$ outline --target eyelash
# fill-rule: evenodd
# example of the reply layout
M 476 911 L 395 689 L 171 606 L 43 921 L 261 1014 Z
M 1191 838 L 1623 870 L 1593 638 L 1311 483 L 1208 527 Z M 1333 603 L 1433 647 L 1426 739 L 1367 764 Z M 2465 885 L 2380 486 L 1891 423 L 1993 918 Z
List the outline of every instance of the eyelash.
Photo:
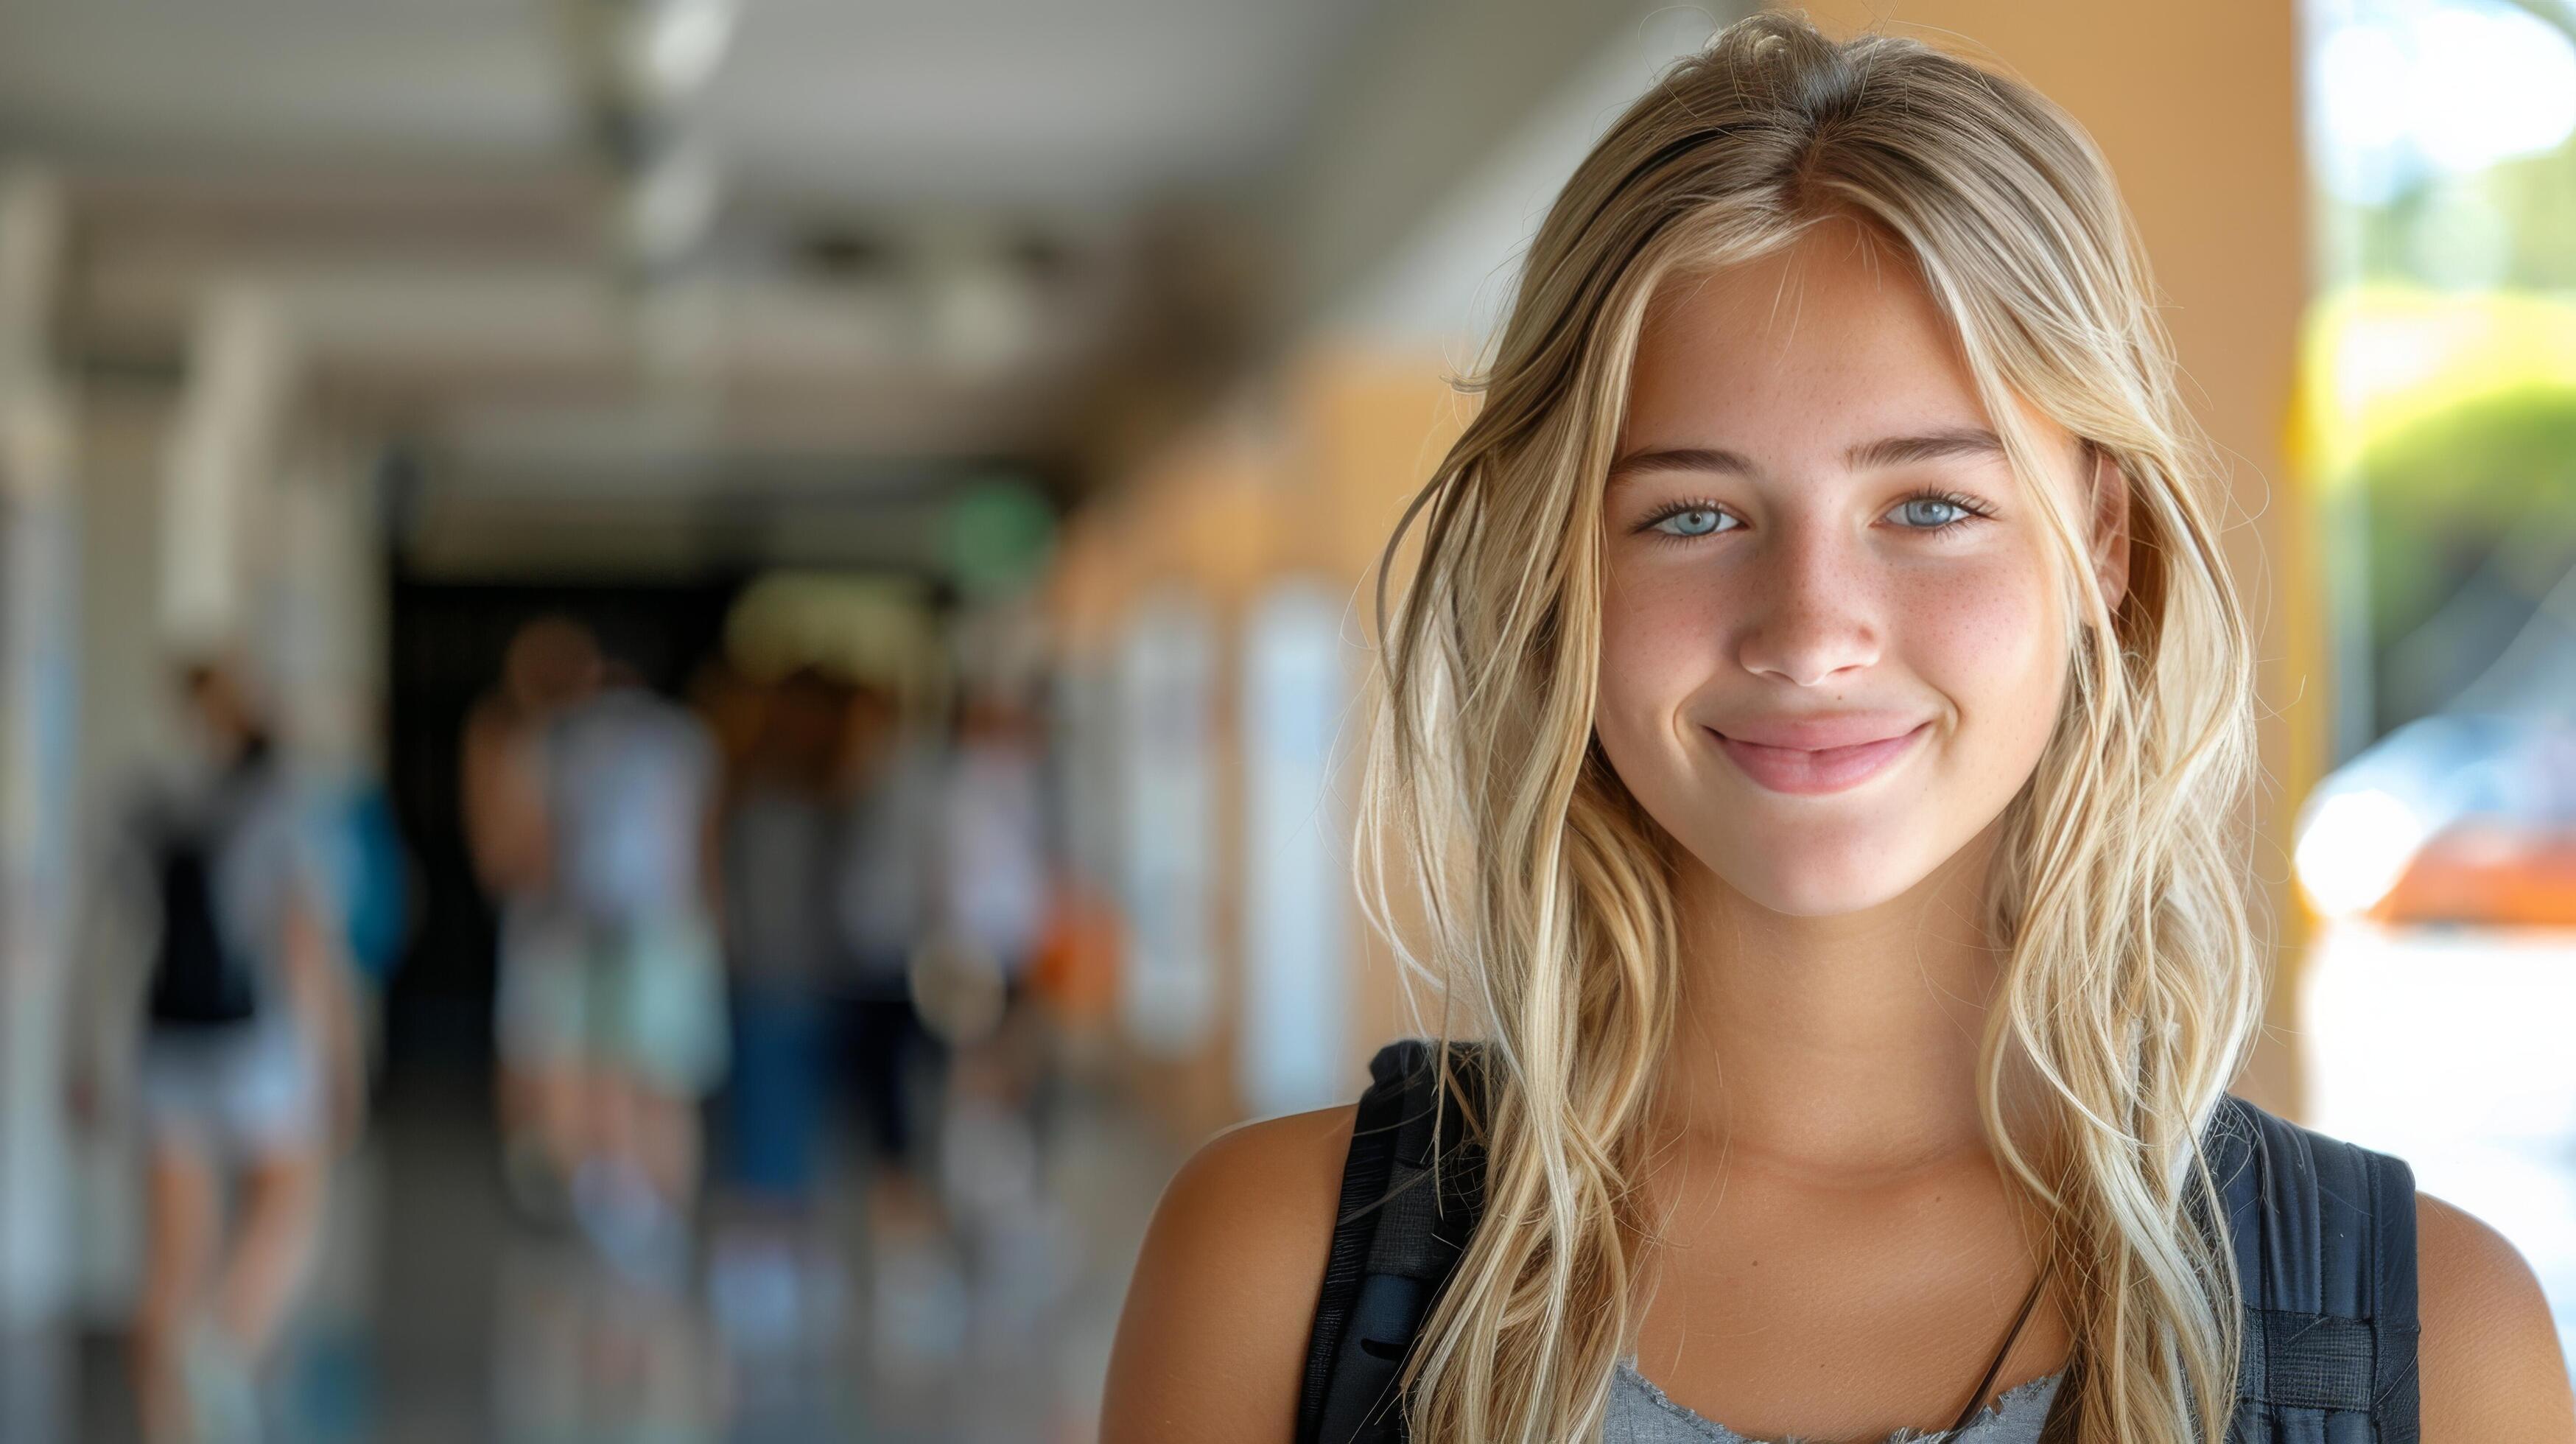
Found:
M 1979 499 L 1959 492 L 1924 489 L 1900 498 L 1892 509 L 1900 509 L 1916 502 L 1929 501 L 1947 504 L 1964 514 L 1935 526 L 1902 528 L 1928 536 L 1945 535 L 1969 524 L 1992 516 L 1991 508 Z M 1684 544 L 1703 540 L 1721 532 L 1709 532 L 1688 536 L 1656 531 L 1661 524 L 1672 517 L 1702 511 L 1733 515 L 1714 501 L 1684 500 L 1671 503 L 1640 521 L 1633 530 L 1640 534 L 1652 533 L 1656 540 L 1667 543 Z

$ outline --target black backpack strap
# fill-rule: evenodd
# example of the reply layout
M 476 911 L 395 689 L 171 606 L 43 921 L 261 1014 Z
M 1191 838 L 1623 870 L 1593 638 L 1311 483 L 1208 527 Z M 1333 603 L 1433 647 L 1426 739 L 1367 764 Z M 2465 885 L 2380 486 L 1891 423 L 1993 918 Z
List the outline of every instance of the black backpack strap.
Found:
M 2297 1127 L 2235 1097 L 2227 1097 L 2210 1127 L 2208 1154 L 2225 1208 L 2245 1301 L 2243 1350 L 2232 1444 L 2415 1444 L 2419 1438 L 2415 1192 L 2411 1171 L 2402 1161 Z
M 2233 1096 L 2223 1099 L 2206 1138 L 2246 1298 L 2237 1409 L 2227 1444 L 2420 1444 L 2415 1199 L 2413 1175 L 2402 1161 L 2294 1126 Z M 1482 1205 L 1483 1150 L 1467 1128 L 1458 1090 L 1439 1090 L 1437 1045 L 1410 1039 L 1382 1050 L 1372 1062 L 1373 1084 L 1359 1102 L 1333 1242 L 1310 1343 L 1297 1434 L 1298 1444 L 1394 1444 L 1405 1436 L 1396 1383 L 1408 1350 L 1462 1252 Z M 1473 1045 L 1452 1044 L 1449 1059 L 1469 1106 L 1480 1098 L 1481 1055 Z M 1431 1186 L 1435 1135 L 1440 1154 L 1437 1196 Z
M 1483 1152 L 1469 1136 L 1468 1105 L 1477 1095 L 1481 1056 L 1473 1045 L 1452 1043 L 1448 1055 L 1457 1086 L 1441 1089 L 1438 1044 L 1410 1039 L 1383 1048 L 1371 1063 L 1373 1083 L 1358 1102 L 1337 1222 L 1310 1342 L 1296 1438 L 1300 1444 L 1385 1444 L 1405 1437 L 1398 1382 L 1407 1351 L 1461 1255 L 1481 1205 Z

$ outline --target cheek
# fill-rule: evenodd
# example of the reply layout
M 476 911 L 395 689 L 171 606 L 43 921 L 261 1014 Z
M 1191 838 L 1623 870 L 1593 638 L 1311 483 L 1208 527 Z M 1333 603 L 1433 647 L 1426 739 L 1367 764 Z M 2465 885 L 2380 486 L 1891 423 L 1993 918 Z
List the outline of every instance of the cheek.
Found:
M 1999 784 L 2018 788 L 2054 727 L 2066 679 L 2059 607 L 2038 557 L 1998 557 L 1989 565 L 1949 569 L 1927 579 L 1901 610 L 1910 637 L 1904 651 L 1910 668 L 1957 707 L 1968 766 Z
M 1722 600 L 1709 592 L 1704 576 L 1695 579 L 1687 569 L 1623 571 L 1614 567 L 1606 582 L 1601 632 L 1598 723 L 1607 748 L 1640 744 L 1679 703 L 1707 679 L 1718 657 L 1719 619 L 1725 615 Z

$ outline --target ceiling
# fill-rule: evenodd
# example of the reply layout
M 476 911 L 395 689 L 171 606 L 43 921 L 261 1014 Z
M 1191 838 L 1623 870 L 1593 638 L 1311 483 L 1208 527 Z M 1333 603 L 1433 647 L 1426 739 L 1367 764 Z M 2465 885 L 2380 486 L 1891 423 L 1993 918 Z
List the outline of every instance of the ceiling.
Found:
M 745 0 L 733 45 L 699 104 L 705 131 L 739 188 L 752 192 L 816 193 L 867 205 L 933 199 L 990 203 L 1121 204 L 1163 188 L 1221 182 L 1278 161 L 1326 94 L 1328 76 L 1385 0 Z M 378 165 L 540 168 L 578 154 L 578 125 L 557 9 L 525 0 L 12 0 L 0 5 L 0 139 L 84 162 L 182 166 Z
M 1355 56 L 1413 0 L 745 0 L 722 65 L 682 112 L 722 170 L 721 212 L 689 275 L 669 286 L 687 343 L 678 393 L 647 335 L 661 325 L 620 282 L 602 206 L 607 168 L 586 121 L 570 8 L 580 0 L 0 0 L 0 158 L 31 153 L 67 177 L 75 216 L 66 328 L 75 359 L 101 375 L 181 378 L 204 297 L 236 282 L 262 287 L 301 335 L 308 376 L 339 417 L 485 478 L 609 474 L 636 496 L 721 488 L 727 476 L 894 476 L 886 460 L 971 469 L 1020 458 L 1058 480 L 1100 433 L 1149 427 L 1161 381 L 1208 374 L 1211 339 L 1248 263 L 1208 219 L 1262 204 L 1288 173 Z

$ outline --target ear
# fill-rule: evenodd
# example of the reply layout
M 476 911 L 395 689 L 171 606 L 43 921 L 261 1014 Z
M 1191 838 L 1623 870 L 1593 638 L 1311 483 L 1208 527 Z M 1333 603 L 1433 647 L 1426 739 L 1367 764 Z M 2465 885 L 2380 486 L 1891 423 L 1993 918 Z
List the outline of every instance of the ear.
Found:
M 2106 609 L 2116 614 L 2128 588 L 2130 556 L 2128 486 L 2125 474 L 2110 451 L 2087 440 L 2084 449 L 2091 462 L 2090 493 L 2092 501 L 2093 562 Z

